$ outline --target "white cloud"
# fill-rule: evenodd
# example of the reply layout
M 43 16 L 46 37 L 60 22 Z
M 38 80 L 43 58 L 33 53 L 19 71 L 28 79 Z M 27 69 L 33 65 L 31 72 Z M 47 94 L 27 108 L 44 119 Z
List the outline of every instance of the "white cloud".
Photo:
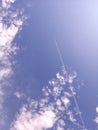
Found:
M 73 73 L 69 74 L 68 78 L 68 82 L 71 83 L 72 83 L 77 76 L 77 73 L 74 71 Z
M 58 80 L 59 78 L 60 83 L 63 85 L 65 85 L 66 81 L 65 83 L 65 78 L 61 75 L 59 74 L 61 73 L 57 73 L 56 75 Z
M 97 114 L 94 120 L 95 123 L 98 124 L 98 107 L 96 107 L 96 114 Z
M 96 107 L 96 113 L 98 113 L 98 107 Z
M 65 123 L 64 120 L 60 119 L 57 125 L 57 130 L 64 130 Z
M 97 116 L 94 120 L 97 125 L 98 123 L 98 118 Z
M 5 46 L 10 47 L 11 45 L 11 43 L 15 37 L 19 30 L 19 28 L 23 23 L 23 21 L 20 21 L 20 19 L 16 21 L 8 27 L 5 25 L 3 25 L 3 22 L 0 29 L 1 30 L 0 39 L 1 43 L 0 41 L 0 46 L 4 46 L 7 45 Z M 8 49 L 9 49 L 10 48 L 8 48 Z
M 11 73 L 11 71 L 12 73 L 11 68 L 2 68 L 0 71 L 0 79 L 3 80 L 4 80 L 4 78 L 8 77 Z
M 2 7 L 5 8 L 9 8 L 11 3 L 14 3 L 16 1 L 14 0 L 2 0 Z
M 69 116 L 69 120 L 72 122 L 76 122 L 76 119 L 75 119 L 73 114 L 71 110 L 70 112 L 68 109 L 67 114 Z
M 5 99 L 8 93 L 8 90 L 6 94 L 5 89 L 7 86 L 8 88 L 8 83 L 10 82 L 10 78 L 12 75 L 13 74 L 12 65 L 10 61 L 10 57 L 12 57 L 12 55 L 16 53 L 17 49 L 17 47 L 13 46 L 12 43 L 16 35 L 19 31 L 21 27 L 22 26 L 24 21 L 23 18 L 19 17 L 18 18 L 19 13 L 21 13 L 21 10 L 20 12 L 16 10 L 14 8 L 14 11 L 11 11 L 11 3 L 13 3 L 16 1 L 14 0 L 2 0 L 2 5 L 0 12 L 0 113 L 3 113 L 1 114 L 3 115 L 0 114 L 0 125 L 4 124 L 4 119 L 2 118 L 5 118 L 4 106 L 3 105 L 5 101 Z
M 13 124 L 11 130 L 41 130 L 45 129 L 50 128 L 52 127 L 55 121 L 55 113 L 53 111 L 49 110 L 48 110 L 44 112 L 40 112 L 40 114 L 33 114 L 32 111 L 28 111 L 24 106 L 21 110 L 21 114 L 19 114 L 17 115 L 17 119 L 14 123 L 14 127 Z
M 70 100 L 66 97 L 62 97 L 61 99 L 65 106 L 66 107 L 68 107 L 70 104 Z
M 54 126 L 56 130 L 63 130 L 67 128 L 67 129 L 71 127 L 76 128 L 77 124 L 79 129 L 79 122 L 81 125 L 81 122 L 77 121 L 76 117 L 76 111 L 74 111 L 74 107 L 72 110 L 71 101 L 72 95 L 73 95 L 70 90 L 70 87 L 66 85 L 66 82 L 68 82 L 68 80 L 66 80 L 64 76 L 57 73 L 56 78 L 50 81 L 49 82 L 48 86 L 44 87 L 42 91 L 43 91 L 43 97 L 38 101 L 34 100 L 30 99 L 32 100 L 27 104 L 29 105 L 25 104 L 24 104 L 22 108 L 20 110 L 18 114 L 16 114 L 16 117 L 12 123 L 11 126 L 10 130 L 46 130 L 50 128 L 54 128 Z M 65 82 L 63 85 L 61 79 Z M 78 117 L 80 116 L 78 115 L 77 115 Z M 67 76 L 66 78 L 68 79 Z M 65 87 L 64 85 L 65 84 Z M 68 123 L 69 122 L 71 123 Z
M 24 93 L 16 91 L 14 94 L 18 99 L 22 99 L 26 97 Z

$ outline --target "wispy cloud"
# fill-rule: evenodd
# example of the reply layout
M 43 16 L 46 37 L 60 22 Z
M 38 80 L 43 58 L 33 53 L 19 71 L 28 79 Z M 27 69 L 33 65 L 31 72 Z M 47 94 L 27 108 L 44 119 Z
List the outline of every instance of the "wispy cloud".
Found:
M 13 94 L 19 99 L 24 99 L 26 96 L 24 93 L 17 91 Z
M 22 14 L 22 12 L 14 9 L 14 11 L 11 10 L 11 4 L 15 2 L 15 0 L 2 0 L 2 7 L 0 9 L 0 118 L 1 116 L 0 120 L 0 124 L 4 124 L 1 122 L 4 122 L 2 117 L 5 117 L 3 110 L 4 112 L 4 106 L 3 106 L 5 98 L 7 95 L 6 91 L 5 93 L 5 88 L 8 87 L 8 83 L 10 82 L 9 78 L 10 79 L 13 73 L 12 66 L 11 61 L 10 63 L 10 58 L 16 53 L 17 49 L 17 47 L 12 44 L 13 41 L 16 35 L 20 29 L 20 28 L 23 24 L 24 19 L 21 17 L 19 17 L 19 14 Z
M 18 114 L 16 114 L 16 118 L 15 119 L 11 125 L 11 129 L 9 130 L 26 130 L 24 129 L 31 130 L 45 130 L 51 128 L 55 128 L 56 130 L 60 130 L 69 129 L 73 128 L 73 130 L 78 129 L 82 130 L 81 121 L 79 121 L 79 115 L 76 113 L 80 113 L 75 110 L 75 104 L 71 105 L 73 94 L 70 88 L 70 84 L 72 89 L 72 84 L 71 86 L 68 76 L 69 78 L 69 75 L 64 75 L 64 73 L 60 74 L 61 73 L 57 73 L 55 78 L 49 81 L 49 82 L 48 86 L 44 87 L 42 91 L 43 92 L 43 96 L 39 101 L 30 99 L 32 100 L 27 104 L 24 104 L 22 108 L 20 110 Z M 76 76 L 72 75 L 72 78 L 70 74 L 70 80 L 76 78 Z

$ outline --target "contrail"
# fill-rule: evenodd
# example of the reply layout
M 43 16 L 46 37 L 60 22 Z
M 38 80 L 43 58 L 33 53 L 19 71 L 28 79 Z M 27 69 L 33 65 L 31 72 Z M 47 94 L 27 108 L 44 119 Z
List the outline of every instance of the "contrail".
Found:
M 57 41 L 55 41 L 56 48 L 59 56 L 60 60 L 62 66 L 65 67 L 62 55 L 61 54 Z
M 80 110 L 76 97 L 74 95 L 73 89 L 70 89 L 72 94 L 75 105 L 78 111 L 79 116 L 81 121 L 82 126 L 82 130 L 87 130 L 85 126 L 85 124 L 82 116 Z M 64 67 L 65 70 L 65 68 L 64 61 L 62 55 L 60 51 L 59 46 L 56 40 L 55 39 L 55 44 L 59 57 L 62 67 Z

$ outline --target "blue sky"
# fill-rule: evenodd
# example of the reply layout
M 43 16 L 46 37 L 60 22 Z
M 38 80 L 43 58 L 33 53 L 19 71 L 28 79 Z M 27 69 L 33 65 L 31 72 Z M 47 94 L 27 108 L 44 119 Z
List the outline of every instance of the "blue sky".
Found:
M 28 1 L 24 0 L 18 1 L 20 0 L 2 0 L 0 3 L 0 84 L 0 130 L 66 130 L 97 130 L 98 120 L 98 79 L 97 81 L 98 73 L 98 63 L 97 59 L 98 55 L 98 8 L 97 6 L 98 4 L 97 0 L 85 0 L 76 1 L 78 0 L 71 1 L 65 0 L 46 0 L 30 0 Z M 60 60 L 60 53 L 64 64 L 62 71 L 62 64 Z M 59 54 L 56 46 L 56 41 L 60 52 Z

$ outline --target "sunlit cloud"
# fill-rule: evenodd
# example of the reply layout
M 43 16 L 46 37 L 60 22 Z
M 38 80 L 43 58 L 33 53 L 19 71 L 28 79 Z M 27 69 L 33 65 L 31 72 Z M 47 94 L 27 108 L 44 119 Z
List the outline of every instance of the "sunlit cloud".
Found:
M 28 111 L 24 106 L 21 110 L 21 115 L 17 115 L 18 120 L 15 122 L 14 126 L 15 127 L 10 129 L 13 130 L 26 130 L 24 129 L 31 130 L 41 130 L 45 129 L 50 128 L 52 127 L 55 120 L 55 113 L 53 111 L 49 110 L 48 110 L 44 112 L 42 112 L 38 114 L 33 114 L 32 111 Z
M 73 94 L 70 88 L 68 77 L 70 75 L 64 75 L 64 73 L 61 74 L 57 72 L 56 77 L 49 81 L 49 84 L 45 87 L 44 87 L 42 91 L 43 92 L 43 96 L 39 101 L 30 99 L 32 100 L 26 104 L 25 103 L 18 113 L 15 118 L 11 125 L 11 129 L 9 130 L 26 130 L 24 129 L 33 130 L 41 130 L 46 129 L 44 130 L 51 128 L 55 128 L 56 130 L 60 130 L 69 129 L 73 128 L 73 130 L 78 129 L 82 129 L 82 125 L 80 120 L 79 122 L 79 116 L 77 111 L 75 111 L 75 105 L 72 106 L 71 101 L 72 103 Z M 75 77 L 76 79 L 76 76 L 73 76 L 73 81 Z
M 98 124 L 98 107 L 96 107 L 96 116 L 94 120 L 95 123 Z
M 11 57 L 15 54 L 16 54 L 18 48 L 17 47 L 13 45 L 13 41 L 16 35 L 20 30 L 21 26 L 22 26 L 24 21 L 23 17 L 19 17 L 20 13 L 22 16 L 22 12 L 17 10 L 18 9 L 14 9 L 14 11 L 11 10 L 11 4 L 15 2 L 15 0 L 2 0 L 2 7 L 0 9 L 0 114 L 1 112 L 0 117 L 1 117 L 0 120 L 0 125 L 4 124 L 3 116 L 4 117 L 5 117 L 4 112 L 4 107 L 3 105 L 5 101 L 5 99 L 7 95 L 6 91 L 5 93 L 6 86 L 7 88 L 10 81 L 10 79 L 13 73 L 12 64 L 10 60 Z
M 98 107 L 96 107 L 96 113 L 98 113 Z
M 5 8 L 9 8 L 11 3 L 13 3 L 17 0 L 2 0 L 2 7 Z

